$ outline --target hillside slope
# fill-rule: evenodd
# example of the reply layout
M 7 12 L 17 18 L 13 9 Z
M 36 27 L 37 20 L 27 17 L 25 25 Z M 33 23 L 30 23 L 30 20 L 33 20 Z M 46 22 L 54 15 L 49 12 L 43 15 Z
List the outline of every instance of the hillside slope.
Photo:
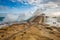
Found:
M 43 23 L 44 21 L 44 17 L 42 16 L 38 16 L 36 17 L 32 20 L 28 20 L 30 21 L 26 23 L 16 24 L 11 25 L 8 27 L 0 29 L 0 40 L 60 40 L 60 28 L 58 28 L 53 26 L 49 26 L 49 25 Z

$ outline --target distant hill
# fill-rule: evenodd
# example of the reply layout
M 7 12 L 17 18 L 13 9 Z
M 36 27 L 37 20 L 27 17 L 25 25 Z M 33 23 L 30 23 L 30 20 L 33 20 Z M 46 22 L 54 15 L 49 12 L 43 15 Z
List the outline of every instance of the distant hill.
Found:
M 0 21 L 4 21 L 2 20 L 6 17 L 0 17 Z

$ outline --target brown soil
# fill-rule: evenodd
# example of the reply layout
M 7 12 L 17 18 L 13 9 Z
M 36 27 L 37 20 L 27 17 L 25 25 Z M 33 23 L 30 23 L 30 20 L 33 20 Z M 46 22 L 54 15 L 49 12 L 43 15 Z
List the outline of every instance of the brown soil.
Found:
M 41 23 L 38 22 L 42 19 L 39 20 L 37 19 L 39 21 L 35 22 L 36 20 L 33 22 L 32 23 L 30 22 L 19 24 L 15 24 L 11 25 L 8 27 L 0 29 L 0 40 L 60 40 L 60 28 L 54 27 L 55 26 L 52 27 L 51 25 L 51 27 L 48 25 Z M 42 20 L 42 22 L 43 22 L 43 21 Z

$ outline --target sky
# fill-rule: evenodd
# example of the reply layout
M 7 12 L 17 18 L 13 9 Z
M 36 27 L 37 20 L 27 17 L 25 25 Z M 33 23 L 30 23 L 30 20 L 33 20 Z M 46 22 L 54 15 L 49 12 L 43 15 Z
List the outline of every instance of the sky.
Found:
M 34 6 L 27 3 L 26 5 L 25 2 L 21 3 L 23 2 L 16 0 L 0 0 L 0 13 L 19 13 L 29 11 L 29 9 L 32 10 L 30 9 Z
M 22 13 L 29 12 L 30 10 L 30 13 L 32 9 L 33 11 L 31 12 L 36 11 L 34 9 L 40 8 L 44 10 L 45 10 L 46 7 L 46 9 L 51 8 L 55 8 L 59 6 L 60 6 L 60 0 L 0 0 L 0 13 Z
M 0 16 L 6 16 L 6 14 L 11 14 L 7 17 L 11 18 L 9 17 L 12 17 L 10 15 L 12 14 L 16 14 L 16 15 L 12 15 L 15 16 L 12 18 L 17 17 L 17 15 L 18 13 L 18 15 L 21 14 L 27 14 L 24 16 L 26 19 L 31 17 L 32 16 L 32 12 L 33 13 L 38 9 L 42 10 L 40 11 L 46 14 L 50 14 L 49 15 L 53 13 L 53 14 L 57 14 L 57 12 L 59 16 L 60 14 L 60 0 L 0 0 Z M 37 12 L 37 14 L 38 14 L 38 13 Z M 7 18 L 6 19 L 7 21 Z

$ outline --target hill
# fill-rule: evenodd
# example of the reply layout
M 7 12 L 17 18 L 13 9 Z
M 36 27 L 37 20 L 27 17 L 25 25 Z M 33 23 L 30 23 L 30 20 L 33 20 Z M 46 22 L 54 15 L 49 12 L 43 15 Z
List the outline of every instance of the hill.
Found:
M 8 27 L 2 28 L 0 30 L 0 40 L 60 40 L 60 28 L 59 28 L 45 24 L 44 23 L 44 17 L 42 16 L 38 16 L 33 18 L 32 19 L 25 23 L 17 24 L 13 24 Z

